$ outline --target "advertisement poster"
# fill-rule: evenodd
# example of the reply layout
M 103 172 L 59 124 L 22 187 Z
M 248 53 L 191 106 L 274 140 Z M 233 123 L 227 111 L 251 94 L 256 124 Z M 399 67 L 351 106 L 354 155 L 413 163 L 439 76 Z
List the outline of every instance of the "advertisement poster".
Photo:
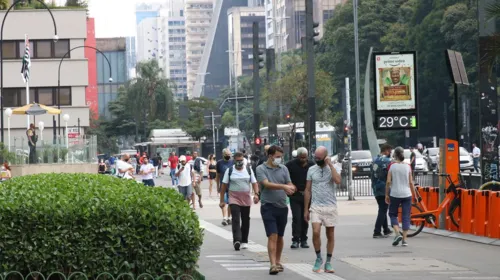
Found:
M 376 92 L 376 111 L 411 110 L 416 109 L 415 66 L 414 68 L 415 58 L 415 53 L 407 53 L 403 54 L 375 54 L 375 70 Z

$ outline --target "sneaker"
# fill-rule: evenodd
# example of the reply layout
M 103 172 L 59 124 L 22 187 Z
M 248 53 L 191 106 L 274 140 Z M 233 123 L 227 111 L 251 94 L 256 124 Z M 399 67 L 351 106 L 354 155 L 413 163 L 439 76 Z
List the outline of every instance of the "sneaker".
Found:
M 374 233 L 373 236 L 373 238 L 377 239 L 378 238 L 384 238 L 388 237 L 380 233 Z
M 404 247 L 408 246 L 408 244 L 406 240 L 403 240 L 402 242 L 402 246 L 406 246 Z
M 392 245 L 394 246 L 398 246 L 402 239 L 402 236 L 398 235 L 394 238 Z
M 393 233 L 391 230 L 387 230 L 389 231 L 384 231 L 384 236 L 388 237 L 389 236 Z
M 325 273 L 335 273 L 335 272 L 331 264 L 332 263 L 327 262 L 326 264 L 325 262 L 324 270 L 325 268 Z
M 248 249 L 248 244 L 246 243 L 242 243 L 240 249 Z
M 240 250 L 241 243 L 239 241 L 235 241 L 233 245 L 235 250 L 238 251 Z
M 223 219 L 221 223 L 223 226 L 227 226 L 228 224 L 228 220 L 227 219 Z
M 302 241 L 300 247 L 305 249 L 310 248 L 307 242 L 306 241 Z
M 321 267 L 323 263 L 322 259 L 321 258 L 317 258 L 314 265 L 313 270 L 313 272 L 319 272 L 321 271 Z
M 299 243 L 295 241 L 293 241 L 290 247 L 292 248 L 290 249 L 295 249 L 299 248 Z
M 227 224 L 230 225 L 232 224 L 232 222 L 231 218 L 228 218 L 227 220 Z

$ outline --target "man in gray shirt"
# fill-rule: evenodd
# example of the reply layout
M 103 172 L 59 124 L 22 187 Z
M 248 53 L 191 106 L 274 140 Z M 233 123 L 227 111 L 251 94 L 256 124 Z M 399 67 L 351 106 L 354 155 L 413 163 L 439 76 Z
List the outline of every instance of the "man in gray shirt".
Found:
M 257 180 L 260 185 L 261 214 L 268 239 L 268 253 L 271 267 L 268 274 L 275 275 L 284 270 L 281 261 L 281 257 L 284 243 L 283 239 L 288 217 L 288 207 L 286 201 L 287 195 L 291 195 L 296 191 L 296 187 L 292 184 L 289 172 L 286 166 L 282 164 L 283 149 L 278 146 L 272 145 L 267 152 L 268 160 L 257 167 L 256 172 L 257 176 Z
M 307 175 L 306 190 L 304 196 L 304 217 L 308 223 L 311 220 L 313 231 L 313 243 L 316 254 L 316 260 L 313 269 L 314 272 L 320 272 L 323 261 L 321 257 L 321 227 L 322 223 L 326 227 L 327 243 L 327 259 L 324 268 L 326 273 L 334 273 L 331 262 L 334 246 L 334 230 L 337 223 L 338 212 L 337 211 L 337 205 L 336 192 L 334 183 L 340 184 L 341 178 L 331 162 L 326 147 L 321 146 L 316 149 L 314 157 L 317 164 L 309 168 Z

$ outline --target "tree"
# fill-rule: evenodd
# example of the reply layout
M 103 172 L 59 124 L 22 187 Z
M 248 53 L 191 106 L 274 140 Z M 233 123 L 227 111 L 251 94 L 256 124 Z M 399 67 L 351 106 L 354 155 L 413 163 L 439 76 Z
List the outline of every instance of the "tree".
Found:
M 88 6 L 88 1 L 86 0 L 67 0 L 65 6 L 68 7 L 80 7 L 87 8 Z
M 7 10 L 9 7 L 9 0 L 0 0 L 0 10 Z
M 212 100 L 205 97 L 198 98 L 186 101 L 185 105 L 189 108 L 189 116 L 188 120 L 185 124 L 183 130 L 188 134 L 194 139 L 200 141 L 202 137 L 206 137 L 210 134 L 210 130 L 205 126 L 205 116 L 208 116 L 209 112 L 215 108 L 215 104 Z

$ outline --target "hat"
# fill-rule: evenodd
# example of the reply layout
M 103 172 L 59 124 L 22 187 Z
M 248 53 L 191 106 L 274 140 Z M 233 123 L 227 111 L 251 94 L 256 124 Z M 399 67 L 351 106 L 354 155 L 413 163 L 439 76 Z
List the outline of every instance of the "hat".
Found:
M 181 157 L 180 155 L 179 161 L 186 161 L 186 158 L 183 154 Z

